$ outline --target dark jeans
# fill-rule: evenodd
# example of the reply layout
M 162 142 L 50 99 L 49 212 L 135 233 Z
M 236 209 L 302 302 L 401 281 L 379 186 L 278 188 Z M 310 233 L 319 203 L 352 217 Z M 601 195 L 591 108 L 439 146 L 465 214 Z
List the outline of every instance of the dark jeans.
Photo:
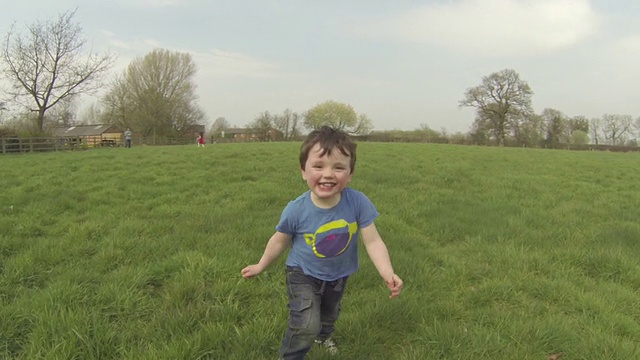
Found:
M 126 139 L 126 144 L 124 145 L 128 148 L 132 147 L 131 146 L 131 139 Z
M 282 360 L 303 360 L 305 355 L 310 349 L 316 339 L 325 340 L 334 332 L 334 325 L 339 315 L 341 302 L 347 279 L 346 277 L 332 282 L 324 281 L 305 275 L 300 268 L 287 267 L 286 273 L 287 289 L 289 300 L 289 325 L 279 352 Z

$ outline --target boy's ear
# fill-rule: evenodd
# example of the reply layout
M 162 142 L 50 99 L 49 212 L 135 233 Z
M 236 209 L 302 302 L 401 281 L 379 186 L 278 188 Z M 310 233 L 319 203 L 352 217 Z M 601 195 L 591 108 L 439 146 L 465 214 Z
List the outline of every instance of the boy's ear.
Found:
M 301 175 L 303 180 L 306 181 L 305 172 L 303 168 L 300 168 Z

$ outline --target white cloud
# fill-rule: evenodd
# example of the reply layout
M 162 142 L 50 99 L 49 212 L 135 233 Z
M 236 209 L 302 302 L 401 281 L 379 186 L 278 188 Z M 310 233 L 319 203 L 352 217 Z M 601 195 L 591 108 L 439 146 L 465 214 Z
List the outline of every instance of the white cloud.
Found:
M 432 44 L 475 55 L 489 57 L 540 54 L 571 46 L 591 35 L 598 28 L 600 21 L 587 0 L 461 0 L 423 6 L 391 17 L 361 23 L 356 32 L 365 35 L 419 43 Z
M 175 7 L 185 5 L 190 1 L 186 0 L 125 0 L 120 2 L 126 6 L 132 7 L 143 8 L 158 8 Z
M 105 41 L 108 47 L 124 50 L 130 50 L 132 46 L 128 43 L 120 39 L 116 38 L 115 34 L 107 30 L 99 30 L 100 34 L 105 38 Z
M 640 69 L 638 66 L 638 60 L 640 57 L 640 34 L 629 35 L 614 42 L 610 48 L 604 55 L 607 62 L 605 66 L 602 70 L 607 76 L 607 82 L 614 82 L 619 85 L 624 85 L 627 90 L 625 94 L 634 94 L 637 87 L 637 80 L 640 76 Z M 637 105 L 637 97 L 633 102 Z
M 630 35 L 619 40 L 614 44 L 614 49 L 615 53 L 622 57 L 629 58 L 636 62 L 640 55 L 640 34 L 636 34 L 634 35 Z
M 219 77 L 234 77 L 263 78 L 272 77 L 276 75 L 278 68 L 276 64 L 244 54 L 235 52 L 231 52 L 218 49 L 214 49 L 209 52 L 203 53 L 192 53 L 194 60 L 199 68 L 199 72 L 206 76 Z
M 198 72 L 200 76 L 219 78 L 223 77 L 230 78 L 238 77 L 253 78 L 264 78 L 273 77 L 277 75 L 279 68 L 277 64 L 254 57 L 245 54 L 217 49 L 213 49 L 207 52 L 200 52 L 189 49 L 179 48 L 165 44 L 153 38 L 140 38 L 127 41 L 118 37 L 116 34 L 107 30 L 101 30 L 100 33 L 105 38 L 105 42 L 119 54 L 118 60 L 114 67 L 116 71 L 124 70 L 134 58 L 141 57 L 153 50 L 159 48 L 188 53 L 192 55 L 194 61 L 198 67 Z

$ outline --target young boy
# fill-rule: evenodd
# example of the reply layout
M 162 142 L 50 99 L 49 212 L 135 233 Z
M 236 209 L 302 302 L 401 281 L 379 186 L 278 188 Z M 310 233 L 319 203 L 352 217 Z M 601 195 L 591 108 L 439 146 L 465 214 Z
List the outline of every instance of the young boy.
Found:
M 335 344 L 331 338 L 340 310 L 340 304 L 348 277 L 358 269 L 357 241 L 360 234 L 369 256 L 391 293 L 391 298 L 398 297 L 404 283 L 394 272 L 387 249 L 374 224 L 378 212 L 369 199 L 362 193 L 347 187 L 352 178 L 356 160 L 356 145 L 346 133 L 324 125 L 320 130 L 311 132 L 302 145 L 299 158 L 302 177 L 310 189 L 285 207 L 275 233 L 268 242 L 263 255 L 258 263 L 245 267 L 241 272 L 243 277 L 250 278 L 259 274 L 287 249 L 291 247 L 286 263 L 286 277 L 289 302 L 289 325 L 279 352 L 282 360 L 302 359 L 314 343 L 325 346 L 331 353 L 338 353 Z

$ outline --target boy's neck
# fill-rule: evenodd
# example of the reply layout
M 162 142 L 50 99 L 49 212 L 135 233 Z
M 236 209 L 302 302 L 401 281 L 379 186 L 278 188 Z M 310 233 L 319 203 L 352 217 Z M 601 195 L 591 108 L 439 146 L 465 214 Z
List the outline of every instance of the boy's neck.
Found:
M 332 197 L 327 199 L 323 199 L 319 198 L 312 192 L 310 192 L 310 197 L 313 204 L 319 208 L 324 209 L 328 209 L 332 208 L 337 205 L 340 201 L 341 200 L 342 192 L 339 193 Z

